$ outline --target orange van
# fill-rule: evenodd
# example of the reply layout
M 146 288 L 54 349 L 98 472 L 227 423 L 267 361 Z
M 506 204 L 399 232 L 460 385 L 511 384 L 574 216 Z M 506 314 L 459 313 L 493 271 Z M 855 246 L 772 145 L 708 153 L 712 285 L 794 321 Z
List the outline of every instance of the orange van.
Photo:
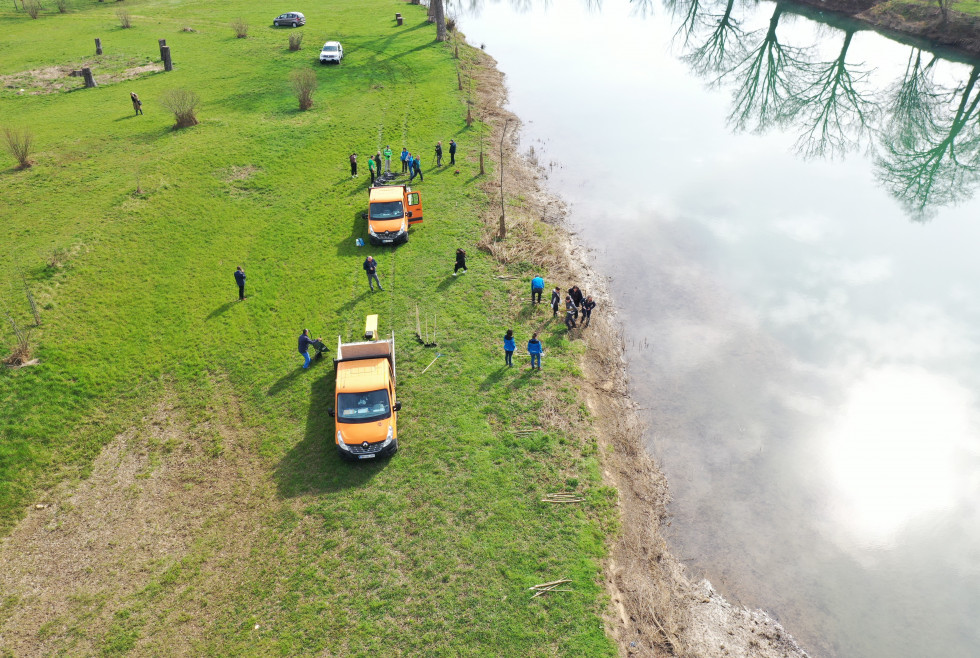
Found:
M 390 185 L 369 188 L 368 231 L 370 242 L 375 245 L 394 244 L 408 241 L 408 226 L 423 222 L 421 192 L 412 190 L 407 185 Z
M 336 422 L 335 442 L 339 455 L 346 460 L 364 460 L 392 456 L 397 450 L 397 413 L 402 405 L 396 400 L 396 380 L 394 334 L 389 340 L 343 343 L 338 336 L 338 355 L 334 361 L 336 373 L 335 406 L 328 411 Z

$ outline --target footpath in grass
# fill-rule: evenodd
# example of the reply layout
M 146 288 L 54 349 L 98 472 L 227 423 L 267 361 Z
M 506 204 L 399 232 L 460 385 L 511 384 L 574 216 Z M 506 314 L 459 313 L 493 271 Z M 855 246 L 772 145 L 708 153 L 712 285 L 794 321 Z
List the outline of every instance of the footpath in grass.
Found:
M 613 514 L 611 493 L 601 487 L 595 443 L 576 390 L 580 351 L 545 307 L 529 307 L 527 289 L 535 263 L 514 263 L 503 281 L 499 264 L 477 249 L 487 200 L 479 173 L 480 124 L 465 125 L 467 92 L 457 90 L 457 66 L 468 77 L 476 54 L 439 43 L 422 7 L 389 0 L 291 5 L 307 16 L 302 50 L 288 50 L 289 30 L 270 27 L 277 10 L 259 2 L 125 2 L 133 27 L 120 28 L 118 4 L 77 1 L 63 14 L 47 2 L 36 20 L 7 6 L 0 14 L 0 78 L 18 83 L 0 88 L 0 127 L 30 127 L 36 142 L 33 167 L 21 170 L 5 152 L 0 158 L 0 304 L 22 328 L 35 323 L 23 289 L 26 280 L 42 318 L 31 339 L 39 365 L 0 372 L 0 559 L 0 649 L 16 653 L 146 653 L 396 655 L 608 655 L 616 652 L 604 632 L 600 563 Z M 304 326 L 327 341 L 357 338 L 368 313 L 380 314 L 382 332 L 395 331 L 398 349 L 401 451 L 389 462 L 348 465 L 332 448 L 332 367 L 327 359 L 304 372 L 294 344 Z M 355 245 L 366 236 L 367 157 L 387 145 L 421 153 L 426 221 L 396 250 Z M 502 336 L 510 327 L 523 342 L 540 327 L 547 351 L 542 372 L 503 367 Z M 178 131 L 158 100 L 173 87 L 198 94 L 200 125 Z M 300 112 L 290 86 L 290 71 L 313 67 L 318 83 L 312 110 Z M 54 66 L 92 66 L 99 88 L 80 90 L 81 78 L 43 82 Z M 346 58 L 338 67 L 315 64 L 320 45 L 329 38 L 342 41 Z M 437 325 L 435 350 L 415 343 L 416 310 Z M 434 168 L 434 144 L 460 143 L 457 167 Z M 361 264 L 367 253 L 377 258 L 384 293 L 370 293 Z M 567 577 L 570 591 L 532 599 L 527 587 Z M 585 504 L 542 504 L 546 492 L 583 491 Z M 171 46 L 175 71 L 158 71 L 158 38 Z M 247 301 L 239 303 L 232 273 L 239 264 L 248 272 Z M 470 253 L 468 274 L 452 277 L 454 251 L 461 246 Z M 237 39 L 229 23 L 241 16 L 250 26 L 248 39 Z M 134 117 L 129 92 L 141 96 L 145 115 Z M 348 154 L 359 154 L 361 176 L 350 177 Z M 0 357 L 15 343 L 5 324 Z M 94 55 L 94 38 L 102 40 L 103 58 Z

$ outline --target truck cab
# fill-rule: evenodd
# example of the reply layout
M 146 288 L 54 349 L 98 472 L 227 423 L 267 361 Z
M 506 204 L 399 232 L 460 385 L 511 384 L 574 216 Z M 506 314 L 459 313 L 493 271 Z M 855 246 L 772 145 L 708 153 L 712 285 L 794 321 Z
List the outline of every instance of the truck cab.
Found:
M 370 242 L 375 245 L 394 244 L 408 241 L 408 226 L 423 222 L 421 192 L 412 190 L 407 185 L 389 185 L 369 188 L 368 231 Z
M 397 451 L 397 412 L 402 408 L 396 397 L 396 379 L 394 341 L 393 334 L 390 340 L 343 343 L 338 336 L 338 355 L 334 361 L 336 372 L 335 407 L 329 411 L 335 419 L 335 442 L 340 457 L 352 461 L 391 456 Z

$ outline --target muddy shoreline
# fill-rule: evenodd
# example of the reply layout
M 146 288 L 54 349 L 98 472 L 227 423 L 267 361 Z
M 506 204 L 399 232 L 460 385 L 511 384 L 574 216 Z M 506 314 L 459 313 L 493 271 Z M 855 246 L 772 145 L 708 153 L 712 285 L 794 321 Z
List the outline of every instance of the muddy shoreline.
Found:
M 607 629 L 623 656 L 662 656 L 802 658 L 808 655 L 778 622 L 763 612 L 728 603 L 706 580 L 692 581 L 683 565 L 670 553 L 663 532 L 670 520 L 667 507 L 670 497 L 667 480 L 641 441 L 645 429 L 629 392 L 629 373 L 621 324 L 604 276 L 590 265 L 587 250 L 577 243 L 562 200 L 546 189 L 543 170 L 518 150 L 520 118 L 505 109 L 507 93 L 504 77 L 491 56 L 476 50 L 477 64 L 473 73 L 479 95 L 478 106 L 486 108 L 484 119 L 492 129 L 491 143 L 499 144 L 504 126 L 510 125 L 504 151 L 504 186 L 509 195 L 519 194 L 526 200 L 518 217 L 508 208 L 508 234 L 526 222 L 542 222 L 552 227 L 542 235 L 533 231 L 521 235 L 521 242 L 530 242 L 529 252 L 516 254 L 492 238 L 497 232 L 500 208 L 490 203 L 484 216 L 485 235 L 480 245 L 504 265 L 520 255 L 546 269 L 545 280 L 578 285 L 596 298 L 600 308 L 590 329 L 577 331 L 572 340 L 586 341 L 588 358 L 582 358 L 582 386 L 579 394 L 594 416 L 593 430 L 601 447 L 604 482 L 618 491 L 619 532 L 609 538 L 609 554 L 605 564 L 605 583 L 610 602 L 606 612 Z M 499 181 L 495 178 L 483 184 L 489 199 L 499 198 Z M 496 160 L 499 156 L 494 148 L 488 155 Z

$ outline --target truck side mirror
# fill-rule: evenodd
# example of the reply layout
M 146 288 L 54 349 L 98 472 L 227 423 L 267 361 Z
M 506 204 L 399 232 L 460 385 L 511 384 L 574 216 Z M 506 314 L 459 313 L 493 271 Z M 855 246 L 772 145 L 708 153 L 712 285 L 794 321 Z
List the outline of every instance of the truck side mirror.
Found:
M 402 406 L 400 401 L 397 401 L 393 407 L 394 411 L 400 411 Z
M 413 214 L 411 211 L 407 213 L 407 215 L 410 219 L 413 215 Z
M 329 407 L 331 408 L 328 408 L 328 413 L 330 417 L 335 417 L 335 411 L 333 407 Z

